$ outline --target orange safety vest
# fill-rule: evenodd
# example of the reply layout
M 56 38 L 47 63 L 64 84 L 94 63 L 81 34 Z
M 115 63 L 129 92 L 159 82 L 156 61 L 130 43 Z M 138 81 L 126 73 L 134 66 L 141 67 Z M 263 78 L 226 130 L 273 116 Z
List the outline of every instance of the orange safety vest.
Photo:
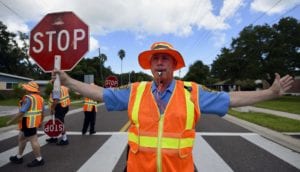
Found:
M 91 112 L 93 109 L 94 108 L 95 108 L 95 112 L 97 112 L 97 107 L 96 109 L 97 101 L 91 100 L 93 99 L 85 98 L 84 100 L 83 111 L 87 111 Z
M 60 96 L 59 103 L 60 103 L 62 107 L 66 107 L 70 105 L 71 103 L 69 95 L 69 91 L 68 91 L 69 89 L 67 87 L 63 86 L 61 86 L 60 92 Z M 49 97 L 48 105 L 50 108 L 53 102 L 52 93 L 51 93 Z
M 176 81 L 175 87 L 171 97 L 166 107 L 164 114 L 160 114 L 154 97 L 151 90 L 151 86 L 152 82 L 144 82 L 131 84 L 131 94 L 129 102 L 128 113 L 131 124 L 128 135 L 128 143 L 130 147 L 127 164 L 127 171 L 133 172 L 140 171 L 147 171 L 170 172 L 168 171 L 190 172 L 194 171 L 192 151 L 195 137 L 195 126 L 200 116 L 200 109 L 198 105 L 198 87 L 196 83 L 188 82 Z
M 44 100 L 40 95 L 36 94 L 29 94 L 31 95 L 26 95 L 21 99 L 24 100 L 25 100 L 26 97 L 30 99 L 31 103 L 29 110 L 25 113 L 23 117 L 26 117 L 26 124 L 27 128 L 35 128 L 39 126 L 41 124 L 42 120 L 42 114 L 44 102 Z M 22 119 L 21 119 L 18 124 L 20 130 L 22 127 Z

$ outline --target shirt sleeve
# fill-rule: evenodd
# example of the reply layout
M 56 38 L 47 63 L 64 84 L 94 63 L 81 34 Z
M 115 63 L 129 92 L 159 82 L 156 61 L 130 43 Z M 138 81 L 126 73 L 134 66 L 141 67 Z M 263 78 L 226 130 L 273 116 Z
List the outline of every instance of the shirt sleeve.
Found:
M 117 90 L 118 89 L 105 88 L 103 94 L 103 99 L 107 110 L 110 111 L 121 111 L 126 110 L 128 109 L 128 105 L 130 93 L 130 88 L 123 89 Z
M 23 101 L 21 107 L 19 111 L 23 113 L 27 112 L 29 109 L 31 105 L 31 102 L 29 98 L 27 96 L 24 101 L 24 103 Z
M 59 100 L 60 98 L 60 91 L 52 91 L 52 94 L 51 94 L 53 101 L 55 99 Z
M 202 86 L 199 86 L 199 102 L 200 110 L 202 113 L 209 114 L 216 114 L 220 116 L 224 116 L 227 112 L 229 108 L 230 101 L 230 97 L 228 93 L 226 92 L 219 92 L 207 90 L 202 88 Z

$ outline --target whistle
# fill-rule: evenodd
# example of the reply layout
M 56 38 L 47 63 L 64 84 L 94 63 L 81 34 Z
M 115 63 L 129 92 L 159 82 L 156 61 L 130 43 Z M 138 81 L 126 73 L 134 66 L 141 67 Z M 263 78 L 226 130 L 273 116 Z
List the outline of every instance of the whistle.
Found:
M 162 71 L 158 72 L 159 77 L 163 76 L 162 75 L 162 72 L 160 72 Z

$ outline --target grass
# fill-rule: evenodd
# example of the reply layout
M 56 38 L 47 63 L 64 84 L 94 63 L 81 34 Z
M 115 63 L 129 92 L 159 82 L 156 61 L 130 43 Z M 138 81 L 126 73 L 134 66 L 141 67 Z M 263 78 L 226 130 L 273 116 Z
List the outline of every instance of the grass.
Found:
M 0 128 L 3 127 L 7 126 L 6 123 L 6 122 L 12 118 L 12 116 L 1 116 L 0 119 Z M 15 123 L 16 123 L 16 122 L 15 121 Z
M 4 100 L 0 100 L 0 105 L 3 106 L 17 106 L 19 101 L 17 100 L 19 99 L 8 99 Z
M 269 128 L 276 131 L 281 132 L 300 132 L 300 121 L 283 117 L 267 114 L 255 112 L 240 112 L 232 110 L 229 110 L 229 114 L 236 117 L 264 127 Z
M 71 102 L 71 105 L 70 106 L 77 108 L 83 107 L 83 101 L 79 101 L 81 102 Z
M 259 103 L 258 103 L 253 106 L 258 107 L 265 108 L 269 109 L 282 111 L 292 113 L 299 114 L 300 116 L 300 96 L 284 96 L 277 99 L 266 101 Z

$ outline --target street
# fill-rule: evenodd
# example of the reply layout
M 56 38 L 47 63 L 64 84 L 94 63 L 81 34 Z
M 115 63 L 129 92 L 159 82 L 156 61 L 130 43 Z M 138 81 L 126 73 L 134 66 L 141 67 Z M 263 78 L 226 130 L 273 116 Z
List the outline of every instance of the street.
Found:
M 0 171 L 42 171 L 46 172 L 61 171 L 99 171 L 103 172 L 112 171 L 116 172 L 123 171 L 126 161 L 127 134 L 124 130 L 128 121 L 127 112 L 108 112 L 100 105 L 97 112 L 96 129 L 97 133 L 94 135 L 81 135 L 81 131 L 84 115 L 81 110 L 70 110 L 68 115 L 65 120 L 68 137 L 70 144 L 66 146 L 58 146 L 54 144 L 46 143 L 45 139 L 49 137 L 44 134 L 42 129 L 39 130 L 39 142 L 41 145 L 41 151 L 45 162 L 44 166 L 33 168 L 26 167 L 26 164 L 34 159 L 29 142 L 24 153 L 24 160 L 23 164 L 13 164 L 9 162 L 8 157 L 17 153 L 17 130 L 12 130 L 0 133 Z M 289 149 L 248 130 L 232 123 L 224 119 L 214 115 L 203 114 L 196 128 L 197 133 L 193 151 L 194 163 L 198 171 L 220 171 L 224 172 L 235 171 L 241 171 L 246 172 L 255 171 L 300 171 L 300 154 Z

